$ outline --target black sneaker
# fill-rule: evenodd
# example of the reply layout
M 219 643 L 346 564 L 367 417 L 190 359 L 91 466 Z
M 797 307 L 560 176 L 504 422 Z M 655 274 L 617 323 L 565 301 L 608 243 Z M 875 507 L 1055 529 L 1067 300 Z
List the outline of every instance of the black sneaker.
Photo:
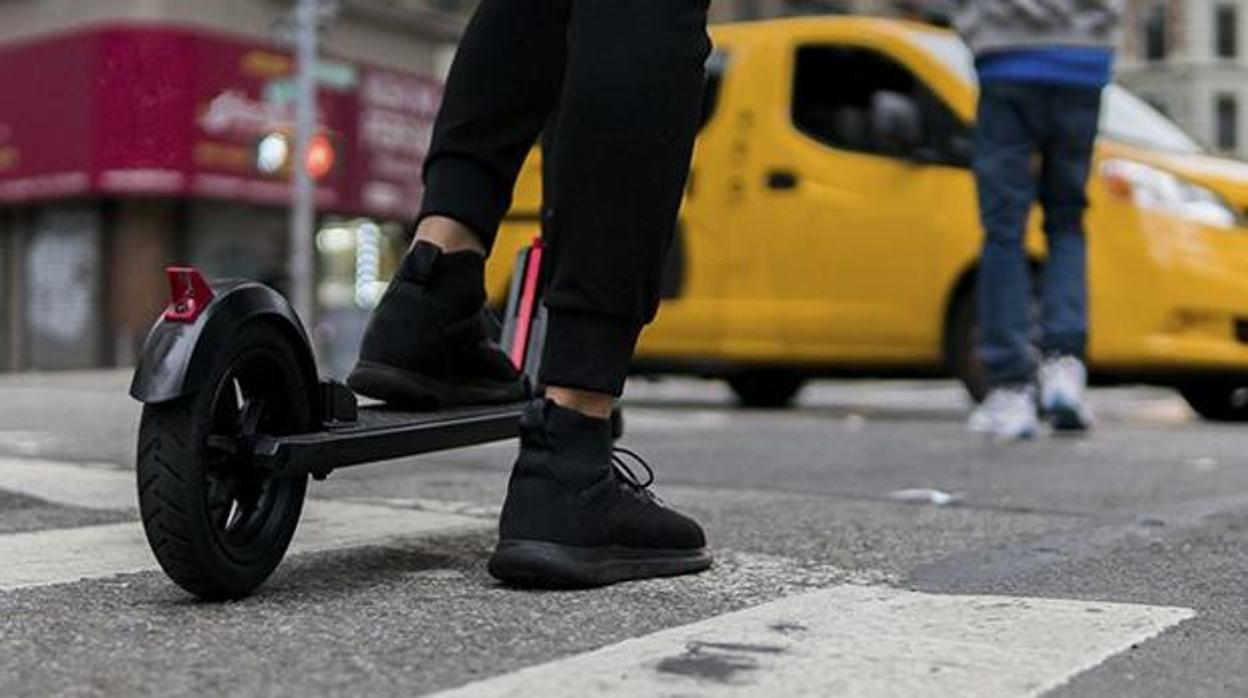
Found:
M 357 393 L 400 407 L 432 410 L 441 407 L 519 402 L 529 395 L 525 382 L 504 352 L 489 338 L 484 311 L 484 258 L 473 252 L 445 254 L 435 245 L 419 241 L 406 258 L 376 309 L 364 336 L 359 363 L 348 378 L 348 385 Z
M 712 561 L 702 528 L 691 519 L 666 507 L 649 489 L 654 473 L 635 453 L 613 448 L 610 421 L 593 419 L 540 399 L 529 406 L 521 420 L 521 451 L 514 468 L 500 522 L 500 541 L 489 563 L 490 574 L 504 582 L 522 587 L 557 588 L 602 586 L 626 580 L 694 573 L 710 568 Z M 626 464 L 625 456 L 646 470 L 646 480 L 640 480 Z

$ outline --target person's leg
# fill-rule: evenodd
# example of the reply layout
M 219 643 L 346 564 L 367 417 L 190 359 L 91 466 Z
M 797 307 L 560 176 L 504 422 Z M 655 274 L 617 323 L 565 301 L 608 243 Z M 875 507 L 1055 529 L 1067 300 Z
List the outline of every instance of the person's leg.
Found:
M 553 144 L 555 201 L 546 232 L 551 253 L 550 278 L 545 300 L 550 316 L 541 378 L 559 396 L 562 388 L 609 397 L 620 394 L 638 335 L 657 311 L 662 268 L 674 231 L 702 106 L 706 58 L 711 48 L 705 30 L 707 0 L 574 0 L 569 43 L 569 62 Z
M 566 69 L 568 23 L 573 0 L 484 0 L 476 11 L 463 36 L 450 72 L 425 163 L 425 191 L 417 228 L 428 228 L 430 238 L 445 237 L 459 244 L 459 234 L 449 235 L 446 220 L 454 221 L 472 230 L 486 254 L 491 248 L 500 222 L 509 209 L 518 171 L 558 101 Z
M 1044 357 L 1040 372 L 1041 404 L 1056 429 L 1076 431 L 1090 428 L 1094 418 L 1085 398 L 1087 379 L 1085 359 L 1088 332 L 1087 309 L 1087 250 L 1084 220 L 1087 204 L 1086 188 L 1099 120 L 1101 91 L 1097 89 L 1071 89 L 1053 88 L 1048 105 L 1050 130 L 1042 148 L 1044 161 L 1040 196 L 1045 212 L 1045 229 L 1049 251 L 1042 282 L 1043 333 L 1041 347 Z
M 1042 283 L 1043 315 L 1042 323 L 1043 333 L 1041 348 L 1047 354 L 1059 354 L 1083 359 L 1086 352 L 1087 332 L 1087 260 L 1084 218 L 1088 203 L 1086 192 L 1100 110 L 1100 91 L 1093 89 L 1055 89 L 1048 105 L 1052 127 L 1049 137 L 1043 145 L 1043 165 L 1041 193 L 1049 252 Z
M 650 479 L 640 480 L 613 453 L 609 416 L 615 397 L 620 395 L 638 333 L 656 312 L 661 266 L 675 227 L 701 107 L 708 42 L 705 32 L 707 0 L 573 0 L 567 78 L 549 144 L 549 206 L 546 231 L 552 265 L 545 303 L 550 313 L 542 373 L 549 399 L 535 403 L 522 419 L 521 447 L 500 521 L 500 542 L 490 562 L 490 572 L 508 583 L 537 586 L 588 586 L 644 577 L 695 572 L 711 566 L 704 535 L 697 523 L 662 505 L 648 490 Z
M 524 159 L 556 104 L 565 72 L 567 29 L 572 0 L 484 0 L 467 28 L 449 77 L 425 166 L 425 192 L 414 243 L 373 316 L 362 343 L 360 362 L 347 381 L 356 392 L 397 405 L 426 408 L 449 405 L 521 401 L 525 396 L 524 381 L 504 354 L 489 341 L 480 313 L 485 301 L 484 263 L 502 218 L 510 206 L 514 183 Z
M 1033 158 L 1037 151 L 1036 96 L 1033 87 L 1009 84 L 988 84 L 983 90 L 974 138 L 973 159 L 982 223 L 985 235 L 978 283 L 980 336 L 978 349 L 991 388 L 1020 386 L 1032 383 L 1033 369 L 1029 339 L 1030 331 L 1031 284 L 1029 267 L 1024 245 L 1030 211 L 1036 197 L 1036 176 L 1033 170 Z

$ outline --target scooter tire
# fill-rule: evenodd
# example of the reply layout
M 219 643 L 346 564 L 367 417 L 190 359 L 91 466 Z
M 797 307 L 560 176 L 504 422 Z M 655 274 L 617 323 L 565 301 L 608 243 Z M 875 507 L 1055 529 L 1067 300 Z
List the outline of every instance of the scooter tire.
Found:
M 256 320 L 245 325 L 220 347 L 206 389 L 167 403 L 145 405 L 140 426 L 137 460 L 139 507 L 146 538 L 161 568 L 177 585 L 203 600 L 218 601 L 245 598 L 268 579 L 283 558 L 298 525 L 307 486 L 307 475 L 277 477 L 249 462 L 255 436 L 304 433 L 313 427 L 312 388 L 291 342 L 297 341 L 274 324 Z

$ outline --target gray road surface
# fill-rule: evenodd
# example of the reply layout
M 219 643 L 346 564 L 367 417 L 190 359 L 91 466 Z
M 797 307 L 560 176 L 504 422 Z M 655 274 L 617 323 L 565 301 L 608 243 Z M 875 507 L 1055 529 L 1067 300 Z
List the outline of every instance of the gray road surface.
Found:
M 729 691 L 877 695 L 902 692 L 912 668 L 884 660 L 898 653 L 931 657 L 923 693 L 938 695 L 998 694 L 1248 696 L 1248 428 L 1201 423 L 1168 391 L 1140 388 L 1096 392 L 1102 428 L 1092 437 L 1003 446 L 975 440 L 962 431 L 965 402 L 957 386 L 944 382 L 836 382 L 809 388 L 796 410 L 740 411 L 720 384 L 684 380 L 629 385 L 627 444 L 644 452 L 658 472 L 660 493 L 707 524 L 720 563 L 707 575 L 582 592 L 528 593 L 500 588 L 483 571 L 513 446 L 499 445 L 342 472 L 311 490 L 315 498 L 360 505 L 360 511 L 435 512 L 471 523 L 454 531 L 361 539 L 359 543 L 292 555 L 256 598 L 219 606 L 192 601 L 154 570 L 6 589 L 0 579 L 0 696 L 412 695 L 467 686 L 464 695 L 523 695 L 546 676 L 598 676 L 602 695 L 647 695 L 660 678 L 671 695 L 718 695 Z M 110 487 L 128 486 L 138 409 L 124 397 L 125 375 L 102 373 L 0 377 L 0 552 L 26 541 L 68 570 L 92 551 L 65 548 L 74 535 L 125 535 L 138 516 Z M 712 638 L 771 610 L 806 616 L 771 625 L 811 633 L 802 648 L 828 670 L 815 691 L 801 653 L 773 637 L 715 643 L 680 639 L 681 625 Z M 889 493 L 925 487 L 957 496 L 954 507 L 898 503 Z M 951 613 L 946 603 L 980 603 L 979 596 L 1002 598 L 1000 614 Z M 76 468 L 99 478 L 100 505 L 68 485 Z M 995 684 L 984 665 L 1017 666 L 1017 685 Z M 1068 621 L 1048 604 L 1092 604 Z M 666 643 L 676 642 L 684 653 L 647 663 Z M 996 622 L 1002 639 L 986 643 L 979 632 Z M 870 600 L 854 602 L 858 588 L 880 592 Z M 1070 657 L 1045 654 L 1044 647 L 1066 647 Z

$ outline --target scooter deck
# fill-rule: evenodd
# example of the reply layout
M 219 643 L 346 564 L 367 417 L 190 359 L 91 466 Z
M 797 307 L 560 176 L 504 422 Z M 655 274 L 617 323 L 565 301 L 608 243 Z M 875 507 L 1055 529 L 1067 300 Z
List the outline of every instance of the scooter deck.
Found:
M 384 406 L 361 406 L 357 419 L 351 422 L 335 423 L 318 432 L 282 437 L 261 437 L 255 447 L 255 462 L 280 474 L 311 474 L 321 478 L 338 468 L 482 444 L 514 438 L 518 435 L 519 419 L 525 403 L 503 405 L 454 408 L 440 411 L 414 412 L 394 409 Z

